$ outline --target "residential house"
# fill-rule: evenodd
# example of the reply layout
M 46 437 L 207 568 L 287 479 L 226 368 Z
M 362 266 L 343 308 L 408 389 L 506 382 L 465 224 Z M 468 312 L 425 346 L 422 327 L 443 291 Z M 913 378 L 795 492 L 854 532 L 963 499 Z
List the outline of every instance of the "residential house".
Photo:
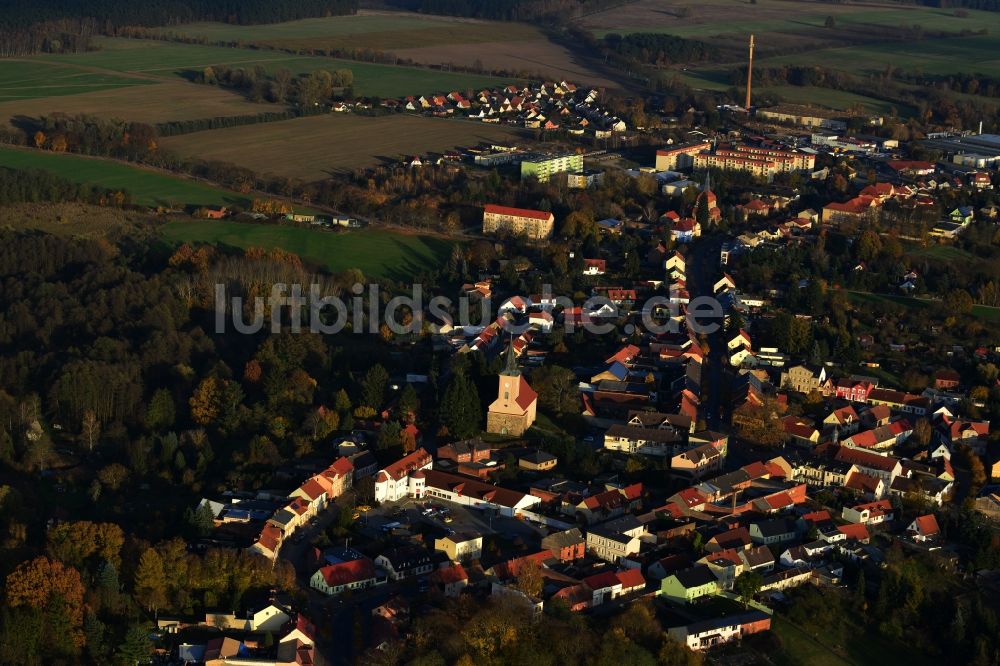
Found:
M 771 616 L 759 610 L 754 609 L 740 614 L 698 621 L 682 626 L 668 628 L 668 634 L 691 650 L 697 652 L 713 648 L 731 642 L 741 640 L 743 637 L 771 629 Z
M 671 458 L 670 468 L 674 473 L 695 479 L 699 479 L 710 473 L 721 471 L 724 467 L 726 457 L 724 448 L 719 448 L 715 443 L 710 442 L 699 445 L 675 455 Z
M 483 536 L 469 532 L 456 532 L 434 540 L 434 550 L 446 553 L 451 561 L 457 562 L 462 561 L 475 560 L 481 558 Z
M 380 502 L 395 501 L 408 496 L 418 498 L 423 496 L 425 485 L 424 471 L 432 467 L 433 460 L 430 454 L 424 449 L 420 448 L 378 472 L 375 482 L 375 499 Z
M 790 389 L 800 393 L 807 394 L 814 390 L 819 391 L 827 379 L 825 369 L 820 367 L 817 371 L 804 365 L 798 365 L 789 367 L 781 373 L 780 380 L 780 387 Z
M 912 537 L 914 541 L 922 542 L 927 542 L 937 537 L 940 533 L 940 529 L 936 517 L 932 514 L 927 514 L 914 519 L 907 528 L 907 533 Z
M 640 552 L 641 546 L 640 538 L 645 532 L 645 526 L 633 516 L 629 515 L 622 518 L 589 528 L 586 537 L 586 551 L 595 557 L 616 564 L 623 559 Z
M 603 259 L 584 259 L 584 268 L 582 272 L 584 275 L 595 276 L 604 275 L 606 272 L 606 261 Z
M 676 430 L 660 428 L 651 429 L 630 425 L 614 424 L 604 434 L 604 449 L 632 454 L 637 453 L 659 457 L 673 456 L 684 447 L 684 436 Z
M 845 506 L 842 510 L 842 518 L 852 523 L 867 525 L 878 525 L 892 520 L 894 511 L 891 502 L 884 499 L 876 501 L 860 504 L 850 507 Z
M 558 462 L 558 458 L 550 453 L 537 449 L 518 455 L 518 468 L 530 471 L 547 471 L 555 468 Z
M 849 435 L 857 432 L 860 426 L 860 418 L 857 412 L 851 404 L 831 411 L 822 421 L 824 428 L 829 428 L 836 429 L 839 436 Z
M 429 577 L 430 584 L 433 585 L 447 597 L 457 597 L 469 585 L 469 577 L 466 571 L 461 564 L 456 563 L 451 565 L 434 570 Z
M 759 545 L 775 545 L 795 540 L 797 536 L 797 531 L 794 522 L 785 518 L 774 518 L 772 519 L 760 520 L 752 522 L 749 527 L 749 532 L 752 542 Z
M 317 570 L 310 579 L 310 586 L 324 594 L 331 595 L 336 595 L 348 590 L 362 589 L 374 586 L 380 582 L 374 563 L 366 557 L 359 558 L 328 565 Z
M 959 373 L 950 369 L 938 370 L 934 375 L 934 388 L 941 390 L 949 390 L 957 388 L 960 385 L 961 377 Z
M 583 557 L 585 553 L 586 540 L 579 528 L 574 527 L 566 530 L 551 533 L 541 540 L 541 547 L 552 552 L 561 561 L 574 561 Z
M 429 573 L 435 568 L 430 554 L 425 549 L 415 545 L 404 545 L 389 549 L 375 559 L 375 564 L 386 570 L 390 579 L 396 581 Z
M 436 455 L 438 459 L 450 460 L 457 463 L 481 462 L 490 460 L 492 450 L 492 446 L 479 438 L 458 441 L 443 445 L 438 447 Z
M 720 590 L 718 580 L 707 565 L 701 564 L 685 570 L 679 571 L 662 580 L 659 594 L 672 602 L 679 604 L 689 604 L 702 597 L 717 594 Z

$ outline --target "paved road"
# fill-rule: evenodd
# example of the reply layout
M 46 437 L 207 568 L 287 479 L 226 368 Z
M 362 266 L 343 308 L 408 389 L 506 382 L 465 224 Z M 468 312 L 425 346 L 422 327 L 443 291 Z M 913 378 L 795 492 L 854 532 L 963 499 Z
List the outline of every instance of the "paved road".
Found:
M 722 318 L 713 321 L 720 326 L 716 332 L 707 337 L 710 349 L 706 365 L 708 382 L 704 387 L 700 408 L 701 414 L 709 429 L 725 432 L 729 432 L 729 405 L 723 405 L 722 396 L 725 366 L 727 362 L 726 353 L 726 343 Z M 704 237 L 693 245 L 686 263 L 690 291 L 692 298 L 700 296 L 713 297 L 713 284 L 723 275 L 719 263 L 719 254 L 724 238 L 720 236 Z M 713 323 L 711 318 L 699 317 L 699 323 Z

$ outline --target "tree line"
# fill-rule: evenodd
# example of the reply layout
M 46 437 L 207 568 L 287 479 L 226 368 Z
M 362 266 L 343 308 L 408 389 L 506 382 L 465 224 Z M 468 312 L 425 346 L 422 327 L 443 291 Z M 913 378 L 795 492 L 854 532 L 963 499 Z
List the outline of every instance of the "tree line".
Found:
M 622 0 L 479 0 L 474 2 L 469 0 L 387 0 L 386 4 L 392 7 L 429 14 L 456 16 L 493 20 L 514 21 L 533 21 L 541 19 L 554 23 L 560 23 L 608 8 L 623 4 Z
M 713 46 L 701 41 L 687 39 L 668 34 L 650 33 L 632 33 L 624 35 L 610 33 L 604 37 L 604 45 L 610 50 L 638 63 L 657 66 L 664 66 L 680 62 L 689 63 L 710 61 L 718 56 L 718 52 Z
M 200 72 L 194 73 L 192 77 L 196 82 L 230 88 L 239 91 L 255 102 L 268 101 L 278 103 L 294 102 L 300 108 L 311 108 L 330 103 L 335 93 L 339 92 L 349 99 L 353 96 L 354 71 L 344 68 L 331 71 L 319 69 L 303 75 L 296 76 L 288 68 L 280 68 L 270 75 L 263 66 L 258 65 L 251 70 L 223 65 L 207 66 Z
M 124 190 L 111 190 L 91 185 L 74 182 L 50 172 L 38 170 L 22 170 L 0 167 L 0 206 L 21 203 L 57 202 L 71 202 L 123 206 L 130 202 L 130 195 Z
M 237 24 L 273 23 L 322 16 L 352 14 L 357 11 L 357 0 L 279 0 L 271 2 L 264 0 L 156 0 L 149 2 L 129 2 L 121 0 L 37 0 L 32 2 L 8 3 L 0 17 L 0 42 L 3 56 L 21 55 L 46 51 L 85 50 L 90 47 L 90 37 L 97 34 L 115 35 L 118 31 L 129 26 L 154 26 L 173 25 L 198 21 L 216 21 Z

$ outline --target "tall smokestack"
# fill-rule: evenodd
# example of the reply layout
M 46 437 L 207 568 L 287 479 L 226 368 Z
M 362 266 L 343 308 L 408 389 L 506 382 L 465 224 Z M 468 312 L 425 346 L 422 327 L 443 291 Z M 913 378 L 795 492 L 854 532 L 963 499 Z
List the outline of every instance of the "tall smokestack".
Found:
M 748 113 L 749 113 L 751 105 L 752 72 L 754 45 L 754 35 L 751 33 L 749 44 L 749 59 L 748 64 L 747 85 L 746 100 L 745 107 Z

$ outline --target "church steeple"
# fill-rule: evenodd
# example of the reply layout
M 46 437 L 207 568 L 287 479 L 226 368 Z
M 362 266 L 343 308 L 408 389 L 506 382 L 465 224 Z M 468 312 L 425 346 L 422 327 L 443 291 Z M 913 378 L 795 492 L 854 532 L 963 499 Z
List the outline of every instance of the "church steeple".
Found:
M 706 174 L 704 183 L 702 189 L 703 193 L 707 192 L 711 192 L 711 180 L 710 176 L 711 174 L 710 170 L 706 170 Z
M 512 335 L 506 351 L 505 366 L 500 374 L 504 376 L 516 377 L 520 375 L 520 370 L 517 363 L 517 358 L 514 349 L 514 341 Z

